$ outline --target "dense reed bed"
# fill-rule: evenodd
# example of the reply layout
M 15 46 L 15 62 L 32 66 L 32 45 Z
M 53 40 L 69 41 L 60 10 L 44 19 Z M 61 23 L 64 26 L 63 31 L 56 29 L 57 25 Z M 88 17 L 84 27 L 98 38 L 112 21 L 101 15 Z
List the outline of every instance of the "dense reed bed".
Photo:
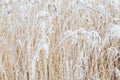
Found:
M 0 80 L 120 80 L 120 0 L 0 0 Z

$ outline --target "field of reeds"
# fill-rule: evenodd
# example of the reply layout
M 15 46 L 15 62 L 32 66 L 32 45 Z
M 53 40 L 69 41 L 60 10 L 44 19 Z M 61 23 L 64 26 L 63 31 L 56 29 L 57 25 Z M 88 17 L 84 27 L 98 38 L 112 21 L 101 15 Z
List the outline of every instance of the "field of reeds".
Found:
M 120 0 L 0 0 L 0 80 L 120 80 Z

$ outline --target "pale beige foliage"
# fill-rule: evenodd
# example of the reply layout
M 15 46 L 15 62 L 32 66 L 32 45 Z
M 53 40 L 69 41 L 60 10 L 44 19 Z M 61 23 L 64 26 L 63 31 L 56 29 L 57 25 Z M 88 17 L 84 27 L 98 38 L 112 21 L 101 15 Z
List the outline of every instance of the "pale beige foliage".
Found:
M 120 0 L 0 0 L 0 80 L 120 80 Z

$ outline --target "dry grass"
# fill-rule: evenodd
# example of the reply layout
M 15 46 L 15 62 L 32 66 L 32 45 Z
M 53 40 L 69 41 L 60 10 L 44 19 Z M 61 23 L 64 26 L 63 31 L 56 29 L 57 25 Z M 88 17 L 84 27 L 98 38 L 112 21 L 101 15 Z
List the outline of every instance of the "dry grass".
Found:
M 0 80 L 120 80 L 120 0 L 0 0 Z

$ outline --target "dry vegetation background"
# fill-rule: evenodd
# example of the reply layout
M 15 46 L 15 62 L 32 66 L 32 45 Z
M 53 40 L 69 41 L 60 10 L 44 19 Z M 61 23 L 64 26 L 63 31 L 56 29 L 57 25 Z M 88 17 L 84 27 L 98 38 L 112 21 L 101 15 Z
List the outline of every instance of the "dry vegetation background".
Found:
M 0 0 L 0 80 L 120 80 L 120 0 Z

